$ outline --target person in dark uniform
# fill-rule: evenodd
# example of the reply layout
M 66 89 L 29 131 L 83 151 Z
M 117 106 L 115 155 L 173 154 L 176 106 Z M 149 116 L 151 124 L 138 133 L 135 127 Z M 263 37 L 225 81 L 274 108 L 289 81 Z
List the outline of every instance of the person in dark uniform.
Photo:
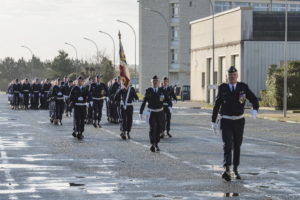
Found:
M 142 119 L 143 112 L 147 102 L 148 104 L 148 112 L 150 113 L 149 120 L 150 129 L 149 133 L 151 146 L 150 149 L 151 152 L 160 151 L 158 144 L 160 140 L 160 134 L 162 129 L 163 121 L 163 103 L 165 102 L 165 98 L 167 98 L 167 96 L 165 92 L 162 88 L 159 88 L 159 80 L 157 76 L 156 75 L 152 78 L 151 83 L 152 81 L 152 87 L 148 88 L 145 93 L 144 97 L 140 110 L 140 118 Z M 167 101 L 169 104 L 170 106 L 170 101 Z
M 31 89 L 32 93 L 31 104 L 31 108 L 34 109 L 38 109 L 39 107 L 40 102 L 41 88 L 42 87 L 40 83 L 39 84 L 39 79 L 36 79 L 34 83 L 32 84 Z
M 126 138 L 126 134 L 128 139 L 131 139 L 130 134 L 131 129 L 133 120 L 133 101 L 138 101 L 139 99 L 134 88 L 128 84 L 130 83 L 125 80 L 123 80 L 123 87 L 117 91 L 117 92 L 114 98 L 116 102 L 121 105 L 121 122 L 120 126 L 121 134 L 121 138 L 125 140 Z
M 54 111 L 52 117 L 51 117 L 55 125 L 62 125 L 62 117 L 64 109 L 64 101 L 63 90 L 63 86 L 60 79 L 57 79 L 56 83 L 50 90 L 49 95 L 50 99 L 54 102 Z
M 164 103 L 163 104 L 164 108 L 163 123 L 161 135 L 160 134 L 161 138 L 164 138 L 165 134 L 165 130 L 170 138 L 173 136 L 170 133 L 171 116 L 173 103 L 172 104 L 172 99 L 174 99 L 177 103 L 177 98 L 172 87 L 169 86 L 169 80 L 166 76 L 165 78 L 164 76 L 162 84 L 162 88 L 165 92 L 167 96 Z M 168 101 L 170 101 L 171 105 L 169 105 Z
M 27 78 L 26 78 L 24 83 L 22 85 L 22 92 L 24 100 L 24 104 L 25 110 L 28 110 L 29 104 L 29 95 L 31 92 L 31 87 L 29 82 Z
M 13 109 L 13 88 L 12 90 L 13 86 L 13 82 L 10 82 L 8 85 L 7 92 L 6 92 L 8 95 L 8 102 L 10 105 L 11 109 Z
M 20 99 L 20 95 L 22 88 L 21 84 L 20 84 L 18 79 L 15 79 L 15 81 L 12 87 L 13 97 L 13 109 L 19 109 Z
M 119 77 L 118 77 L 114 79 L 114 81 L 109 90 L 109 101 L 110 117 L 110 121 L 114 123 L 119 123 L 120 113 L 120 105 L 116 102 L 114 98 L 116 94 L 117 91 L 121 88 L 120 79 Z
M 224 158 L 223 165 L 225 170 L 223 174 L 222 173 L 222 178 L 227 181 L 231 181 L 230 167 L 232 164 L 232 150 L 233 152 L 233 171 L 237 179 L 242 179 L 238 171 L 238 167 L 240 163 L 240 150 L 243 138 L 244 127 L 245 123 L 244 113 L 244 109 L 246 98 L 252 103 L 253 107 L 251 111 L 252 117 L 256 119 L 257 112 L 259 108 L 258 100 L 251 90 L 249 89 L 248 85 L 242 82 L 237 81 L 238 77 L 238 73 L 236 68 L 233 66 L 228 69 L 228 84 L 224 83 L 220 85 L 218 89 L 218 93 L 216 98 L 212 116 L 212 129 L 216 132 L 218 128 L 217 117 L 220 112 L 221 117 L 220 124 L 220 128 L 222 131 L 223 148 L 224 152 Z
M 70 106 L 70 98 L 69 98 L 71 90 L 72 90 L 73 86 L 73 81 L 71 80 L 69 80 L 67 85 L 65 85 L 64 90 L 65 107 L 66 118 L 67 117 L 72 115 L 72 108 Z
M 41 100 L 41 104 L 40 108 L 43 109 L 48 109 L 49 107 L 48 100 L 47 102 L 49 92 L 52 86 L 48 79 L 45 79 L 45 80 L 42 85 L 41 92 L 41 97 L 40 102 Z
M 78 138 L 79 139 L 83 139 L 83 135 L 85 123 L 85 118 L 87 110 L 86 108 L 88 102 L 91 102 L 91 97 L 88 88 L 83 86 L 84 83 L 82 77 L 79 77 L 77 81 L 78 81 L 78 85 L 73 87 L 73 88 L 70 93 L 70 103 L 71 105 L 74 109 L 74 116 L 73 114 L 74 120 L 74 127 L 72 135 Z
M 101 128 L 100 122 L 102 117 L 102 113 L 103 105 L 104 100 L 108 94 L 108 90 L 106 85 L 100 81 L 101 77 L 102 76 L 98 75 L 95 78 L 95 82 L 90 85 L 90 89 L 89 90 L 92 98 L 92 102 L 91 104 L 93 111 L 93 126 L 96 128 Z
M 93 122 L 93 112 L 92 101 L 88 103 L 87 108 L 86 123 L 87 124 L 92 124 Z M 84 87 L 86 87 L 88 91 L 89 91 L 91 87 L 91 83 L 92 85 L 94 81 L 93 80 L 90 76 L 89 78 L 85 80 Z

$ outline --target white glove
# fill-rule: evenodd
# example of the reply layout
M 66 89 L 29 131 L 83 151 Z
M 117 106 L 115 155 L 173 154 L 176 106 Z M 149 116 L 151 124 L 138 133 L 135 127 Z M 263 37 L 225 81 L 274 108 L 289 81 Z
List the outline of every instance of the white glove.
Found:
M 136 103 L 140 102 L 138 101 L 140 100 L 135 100 Z
M 142 120 L 143 116 L 142 114 L 139 114 L 139 119 Z
M 251 116 L 253 119 L 257 119 L 257 110 L 251 110 L 250 113 L 251 111 Z
M 93 101 L 90 101 L 89 103 L 92 108 L 93 105 Z
M 176 101 L 175 99 L 174 104 L 177 104 L 177 100 Z
M 215 135 L 217 135 L 219 131 L 218 123 L 215 122 L 211 122 L 212 129 Z
M 168 108 L 171 114 L 172 112 L 173 114 L 173 110 L 172 107 L 168 107 Z

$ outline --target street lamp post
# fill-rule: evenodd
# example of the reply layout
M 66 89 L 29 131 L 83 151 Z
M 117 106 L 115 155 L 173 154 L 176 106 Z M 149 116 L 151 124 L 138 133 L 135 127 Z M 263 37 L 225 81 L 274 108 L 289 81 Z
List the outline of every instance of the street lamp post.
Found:
M 78 75 L 78 62 L 77 64 L 78 60 L 78 55 L 77 50 L 75 46 L 69 43 L 65 42 L 65 44 L 70 46 L 74 49 L 76 56 L 76 75 L 78 78 L 79 73 Z
M 215 82 L 215 78 L 214 74 L 215 68 L 215 29 L 214 31 L 215 27 L 215 14 L 213 0 L 210 0 L 210 4 L 212 17 L 212 83 L 214 86 Z M 213 90 L 214 92 L 216 91 L 214 90 Z
M 115 71 L 116 71 L 115 54 L 115 42 L 113 38 L 109 33 L 102 31 L 98 31 L 98 32 L 106 35 L 110 37 L 113 43 L 113 53 L 114 65 L 113 63 Z
M 27 49 L 30 53 L 32 57 L 32 60 L 34 56 L 33 51 L 27 46 L 23 45 L 20 47 Z M 33 78 L 33 74 L 32 69 L 33 65 L 30 69 L 30 73 L 31 77 L 29 78 Z M 33 63 L 32 62 L 32 64 L 33 64 Z
M 284 51 L 284 91 L 283 98 L 284 96 L 283 103 L 283 113 L 284 117 L 287 117 L 287 47 L 288 29 L 288 7 L 287 0 L 285 2 L 285 34 Z
M 98 64 L 99 62 L 99 50 L 97 45 L 95 41 L 91 39 L 85 37 L 82 39 L 84 39 L 91 42 L 95 45 L 96 49 L 96 58 Z
M 134 39 L 135 39 L 134 43 L 135 49 L 135 68 L 134 72 L 135 84 L 135 89 L 136 87 L 137 71 L 137 43 L 136 45 L 137 41 L 136 32 L 132 25 L 130 25 L 130 24 L 126 22 L 121 20 L 117 20 L 118 22 L 123 23 L 129 26 L 132 30 L 134 34 Z
M 169 23 L 166 17 L 160 12 L 156 10 L 154 10 L 150 8 L 144 8 L 142 9 L 147 10 L 149 11 L 157 14 L 162 17 L 162 18 L 165 23 L 167 28 L 167 32 L 168 36 L 167 35 L 168 42 L 167 47 L 168 45 L 167 50 L 167 56 L 168 56 L 167 60 L 168 64 L 167 65 L 168 69 L 166 70 L 168 70 L 167 74 L 170 79 L 169 74 L 170 66 L 169 68 L 170 62 L 170 49 L 169 51 L 170 45 L 170 32 Z

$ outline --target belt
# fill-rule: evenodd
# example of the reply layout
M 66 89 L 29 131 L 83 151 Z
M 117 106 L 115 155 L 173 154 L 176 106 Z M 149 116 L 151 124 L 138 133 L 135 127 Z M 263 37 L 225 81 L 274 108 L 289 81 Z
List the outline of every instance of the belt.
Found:
M 131 106 L 134 104 L 132 103 L 127 103 L 126 106 Z M 121 104 L 123 106 L 125 106 L 122 102 Z
M 39 93 L 39 91 L 32 91 L 35 93 Z
M 164 106 L 168 106 L 170 104 L 166 103 L 163 103 Z
M 57 97 L 56 100 L 64 100 L 64 98 L 62 97 Z
M 86 103 L 75 103 L 76 106 L 86 106 Z
M 233 120 L 238 120 L 244 118 L 244 115 L 236 116 L 234 116 L 222 115 L 221 118 Z
M 43 92 L 48 93 L 50 91 L 45 91 Z
M 21 93 L 18 91 L 14 91 L 14 93 Z
M 94 100 L 102 100 L 106 98 L 104 97 L 98 98 L 94 97 L 91 98 Z
M 152 112 L 159 112 L 163 111 L 163 108 L 157 109 L 152 109 L 148 108 L 149 111 Z
M 29 90 L 23 90 L 23 92 L 29 92 Z

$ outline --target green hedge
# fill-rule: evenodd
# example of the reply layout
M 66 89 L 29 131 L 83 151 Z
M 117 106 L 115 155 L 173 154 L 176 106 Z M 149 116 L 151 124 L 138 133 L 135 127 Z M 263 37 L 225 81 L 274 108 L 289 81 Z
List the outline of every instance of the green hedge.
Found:
M 273 107 L 277 109 L 283 109 L 283 96 L 284 80 L 283 75 L 284 77 L 284 65 L 278 68 L 277 65 L 272 65 L 269 69 L 267 76 L 266 86 L 267 88 L 266 90 L 262 91 L 261 95 L 262 99 L 261 104 L 262 106 Z M 288 99 L 287 103 L 288 109 L 296 109 L 300 108 L 300 61 L 293 61 L 288 63 L 288 74 L 287 78 L 288 82 Z

